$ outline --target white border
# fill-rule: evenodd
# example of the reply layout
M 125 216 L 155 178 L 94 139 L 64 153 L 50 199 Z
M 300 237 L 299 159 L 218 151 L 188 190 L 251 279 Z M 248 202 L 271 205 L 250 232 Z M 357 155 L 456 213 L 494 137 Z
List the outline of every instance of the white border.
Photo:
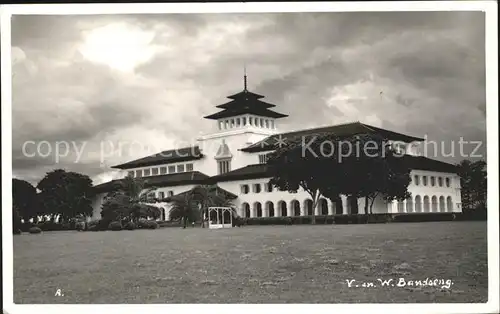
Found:
M 109 313 L 134 313 L 145 310 L 151 313 L 175 312 L 184 314 L 186 310 L 207 313 L 226 313 L 258 311 L 309 311 L 311 306 L 316 313 L 351 312 L 412 313 L 499 313 L 499 257 L 498 240 L 499 236 L 498 167 L 498 66 L 497 1 L 436 1 L 414 2 L 328 2 L 276 3 L 193 3 L 171 4 L 53 4 L 6 5 L 1 8 L 1 29 L 2 121 L 2 217 L 4 222 L 2 227 L 4 312 L 13 313 L 87 313 L 94 310 L 105 311 Z M 11 209 L 12 203 L 11 187 L 12 177 L 12 161 L 11 88 L 11 46 L 10 17 L 14 14 L 88 15 L 93 14 L 188 13 L 311 12 L 388 11 L 486 11 L 486 70 L 488 185 L 488 265 L 488 303 L 480 304 L 376 304 L 289 305 L 109 305 L 13 305 L 13 281 L 5 278 L 13 278 Z

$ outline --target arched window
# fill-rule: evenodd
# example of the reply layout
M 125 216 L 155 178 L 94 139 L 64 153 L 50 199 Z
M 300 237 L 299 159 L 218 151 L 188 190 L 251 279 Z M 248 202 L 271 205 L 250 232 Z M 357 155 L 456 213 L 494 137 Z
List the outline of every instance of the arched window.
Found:
M 244 127 L 247 123 L 246 124 L 247 120 L 246 122 L 246 117 L 243 117 L 242 120 L 242 124 Z
M 423 178 L 423 185 L 426 186 L 427 186 L 427 176 L 423 176 L 422 180 Z
M 423 201 L 424 208 L 424 212 L 430 212 L 430 201 L 428 196 L 424 196 Z
M 448 196 L 447 199 L 447 210 L 448 212 L 452 212 L 453 210 L 453 204 L 451 196 Z
M 441 212 L 445 212 L 446 210 L 445 200 L 444 196 L 440 196 L 439 199 L 439 209 Z
M 446 187 L 450 187 L 451 183 L 450 185 L 450 178 L 447 177 L 445 180 L 446 182 Z
M 430 177 L 431 185 L 431 186 L 435 186 L 436 182 L 435 181 L 435 177 L 433 176 Z
M 236 118 L 236 127 L 239 127 L 240 125 L 240 118 L 238 118 L 240 117 Z
M 252 117 L 248 117 L 248 124 L 252 126 L 253 124 Z
M 242 205 L 242 209 L 243 215 L 244 217 L 249 218 L 251 217 L 250 208 L 249 204 L 247 203 L 243 203 Z
M 414 182 L 416 186 L 420 185 L 420 177 L 417 175 L 415 175 L 414 178 Z
M 241 190 L 242 194 L 248 194 L 249 192 L 249 186 L 246 184 L 242 185 L 241 186 Z
M 278 202 L 279 214 L 283 217 L 289 216 L 288 215 L 287 206 L 286 202 L 282 201 L 280 201 Z
M 257 217 L 262 217 L 262 206 L 260 202 L 255 202 L 254 205 L 254 216 Z
M 407 197 L 406 204 L 406 212 L 408 213 L 412 213 L 414 211 L 413 204 L 413 200 L 411 196 L 408 199 Z
M 417 195 L 415 198 L 415 212 L 422 212 L 422 205 L 421 196 Z
M 304 202 L 304 207 L 306 211 L 307 215 L 313 216 L 313 201 L 310 199 L 306 199 Z
M 443 178 L 442 177 L 438 177 L 438 186 L 441 187 L 443 186 Z
M 300 216 L 300 205 L 299 201 L 295 200 L 294 199 L 291 203 L 291 207 L 293 215 L 296 216 Z
M 266 208 L 267 216 L 270 217 L 274 217 L 275 215 L 274 206 L 273 202 L 269 201 L 267 202 L 266 203 Z
M 321 215 L 328 215 L 328 202 L 325 198 L 321 198 L 319 201 L 319 205 L 321 213 Z
M 436 196 L 432 196 L 431 203 L 432 201 L 432 212 L 437 212 L 438 210 L 438 200 Z

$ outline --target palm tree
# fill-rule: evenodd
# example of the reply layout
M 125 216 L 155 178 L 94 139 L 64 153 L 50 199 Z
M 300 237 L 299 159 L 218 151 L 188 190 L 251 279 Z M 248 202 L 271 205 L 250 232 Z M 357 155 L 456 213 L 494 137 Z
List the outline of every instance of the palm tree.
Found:
M 159 214 L 159 209 L 153 210 L 152 206 L 148 206 L 141 203 L 146 203 L 150 201 L 147 196 L 158 188 L 152 187 L 146 188 L 147 181 L 141 179 L 137 179 L 131 176 L 128 176 L 123 179 L 115 183 L 115 191 L 111 192 L 106 196 L 103 208 L 103 212 L 106 210 L 108 215 L 112 213 L 112 219 L 120 220 L 124 218 L 127 218 L 131 220 L 136 220 L 140 217 L 149 212 L 153 213 L 153 217 L 157 216 L 157 211 Z
M 187 192 L 171 197 L 169 201 L 172 205 L 170 212 L 170 217 L 173 219 L 184 219 L 184 228 L 189 220 L 195 222 L 198 218 L 202 222 L 201 226 L 204 227 L 203 219 L 208 214 L 208 208 L 212 206 L 229 207 L 234 208 L 232 203 L 227 196 L 220 192 L 220 190 L 217 186 L 207 185 L 200 185 Z M 235 217 L 236 213 L 233 208 L 233 216 Z

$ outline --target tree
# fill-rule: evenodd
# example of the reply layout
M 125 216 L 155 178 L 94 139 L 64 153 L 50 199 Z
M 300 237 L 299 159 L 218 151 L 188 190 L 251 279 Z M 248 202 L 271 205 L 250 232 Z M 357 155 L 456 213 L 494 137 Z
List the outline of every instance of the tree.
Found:
M 59 215 L 63 221 L 67 219 L 73 218 L 79 215 L 87 216 L 91 216 L 93 211 L 91 204 L 91 198 L 93 194 L 92 180 L 86 175 L 74 172 L 67 172 L 61 168 L 47 173 L 43 179 L 38 183 L 37 187 L 40 191 L 40 197 L 44 210 L 45 214 L 52 216 L 53 219 Z
M 405 165 L 404 161 L 396 153 L 388 141 L 377 135 L 357 135 L 342 138 L 331 134 L 319 134 L 309 138 L 293 139 L 285 146 L 270 154 L 268 161 L 269 168 L 272 178 L 269 182 L 280 190 L 296 193 L 300 187 L 309 194 L 313 201 L 313 208 L 312 223 L 315 224 L 315 214 L 319 201 L 320 196 L 323 195 L 338 202 L 342 194 L 355 201 L 360 197 L 365 197 L 365 213 L 371 212 L 374 200 L 380 195 L 388 201 L 396 198 L 403 199 L 408 196 L 407 188 L 410 181 L 410 171 Z
M 158 218 L 161 214 L 159 209 L 153 206 L 144 203 L 155 201 L 147 196 L 157 188 L 155 187 L 150 187 L 146 188 L 148 182 L 146 180 L 133 178 L 131 175 L 115 183 L 114 190 L 106 195 L 102 207 L 101 215 L 104 220 L 114 221 L 118 220 L 127 219 L 133 221 L 137 221 L 138 218 L 149 217 Z
M 330 134 L 321 134 L 308 138 L 296 138 L 290 139 L 288 144 L 269 154 L 267 162 L 269 171 L 272 177 L 269 183 L 281 191 L 287 191 L 291 193 L 297 193 L 300 187 L 311 196 L 312 201 L 313 213 L 311 223 L 315 225 L 315 214 L 319 201 L 321 195 L 321 191 L 329 189 L 330 195 L 336 194 L 336 191 L 342 191 L 342 169 L 334 156 L 340 153 L 334 149 L 334 144 L 340 142 L 340 139 Z M 323 145 L 323 143 L 327 142 L 332 144 L 328 146 Z
M 183 228 L 186 228 L 188 221 L 195 221 L 199 215 L 200 210 L 199 209 L 198 204 L 191 193 L 186 193 L 172 197 L 168 200 L 171 204 L 171 208 L 169 214 L 171 219 L 175 220 L 179 219 L 183 221 Z
M 18 208 L 16 206 L 12 206 L 12 222 L 13 234 L 20 234 L 21 224 L 22 226 L 21 220 L 21 216 L 20 216 Z
M 17 210 L 18 213 L 24 221 L 24 222 L 28 222 L 31 218 L 36 218 L 39 213 L 40 209 L 38 202 L 38 197 L 37 193 L 36 188 L 26 181 L 18 179 L 12 179 L 13 201 L 13 205 Z
M 225 195 L 216 185 L 199 185 L 188 191 L 167 199 L 172 205 L 170 212 L 171 219 L 183 219 L 184 222 L 191 221 L 195 221 L 198 219 L 202 222 L 201 226 L 204 228 L 203 219 L 208 213 L 208 208 L 213 206 L 228 207 L 234 207 L 228 195 Z M 234 209 L 232 214 L 235 215 Z
M 473 162 L 469 160 L 464 160 L 457 164 L 458 171 L 457 171 L 460 177 L 462 201 L 462 207 L 467 210 L 472 210 L 480 208 L 485 209 L 487 204 L 487 180 L 486 163 L 484 160 L 480 160 Z

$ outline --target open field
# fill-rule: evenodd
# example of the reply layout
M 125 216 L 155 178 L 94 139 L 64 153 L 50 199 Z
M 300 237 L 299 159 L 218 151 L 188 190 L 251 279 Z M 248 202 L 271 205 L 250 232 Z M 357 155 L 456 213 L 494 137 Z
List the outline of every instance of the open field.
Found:
M 38 235 L 23 234 L 14 238 L 14 302 L 19 303 L 320 303 L 395 302 L 487 302 L 487 263 L 486 222 L 429 222 L 356 225 L 249 226 L 224 230 L 166 228 L 154 230 L 91 232 L 48 232 Z M 453 282 L 450 288 L 397 286 L 400 276 L 406 280 L 449 279 Z M 393 278 L 392 285 L 381 287 L 378 278 L 386 280 Z M 374 287 L 354 287 L 363 283 L 374 282 Z M 346 280 L 356 279 L 349 288 Z M 55 296 L 57 289 L 65 296 Z

